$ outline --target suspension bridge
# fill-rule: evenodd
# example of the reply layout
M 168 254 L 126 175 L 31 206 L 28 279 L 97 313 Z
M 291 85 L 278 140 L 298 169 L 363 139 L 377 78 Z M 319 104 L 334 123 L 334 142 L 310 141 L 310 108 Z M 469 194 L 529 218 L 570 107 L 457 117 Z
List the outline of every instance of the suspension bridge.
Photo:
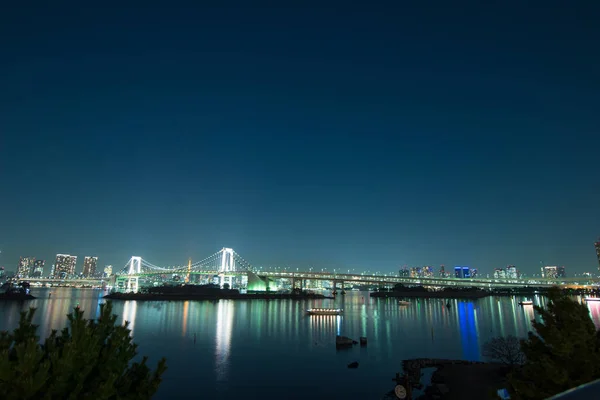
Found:
M 390 274 L 342 273 L 323 271 L 289 271 L 284 268 L 267 271 L 254 267 L 231 248 L 224 248 L 208 257 L 193 263 L 189 261 L 187 266 L 167 267 L 160 267 L 148 262 L 140 257 L 133 256 L 116 276 L 116 285 L 120 290 L 137 291 L 141 282 L 147 285 L 157 282 L 156 277 L 161 277 L 163 281 L 169 279 L 187 283 L 204 282 L 217 283 L 222 286 L 247 288 L 249 290 L 274 290 L 270 283 L 276 280 L 287 280 L 293 288 L 305 288 L 308 280 L 331 281 L 334 289 L 343 288 L 345 284 L 387 287 L 400 283 L 408 285 L 471 287 L 494 288 L 541 287 L 556 286 L 578 288 L 599 285 L 600 279 L 589 277 L 565 278 L 532 278 L 510 279 L 478 278 L 407 277 Z

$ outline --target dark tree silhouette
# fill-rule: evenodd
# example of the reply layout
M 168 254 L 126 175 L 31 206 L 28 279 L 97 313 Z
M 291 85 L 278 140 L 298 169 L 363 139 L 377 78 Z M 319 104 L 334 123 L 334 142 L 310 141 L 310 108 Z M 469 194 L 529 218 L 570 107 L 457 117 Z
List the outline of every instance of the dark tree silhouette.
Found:
M 515 398 L 529 400 L 545 399 L 561 392 L 596 379 L 600 378 L 600 342 L 599 337 L 589 313 L 587 306 L 570 299 L 558 290 L 552 290 L 549 294 L 550 300 L 546 309 L 535 306 L 535 310 L 541 317 L 541 322 L 532 321 L 536 333 L 530 332 L 527 340 L 521 341 L 521 347 L 526 359 L 525 363 L 521 368 L 517 368 L 510 376 L 510 382 L 515 392 Z
M 152 371 L 146 364 L 146 356 L 139 362 L 131 362 L 137 354 L 137 345 L 133 343 L 127 324 L 121 326 L 116 324 L 117 316 L 112 314 L 112 306 L 109 302 L 101 307 L 100 316 L 97 321 L 83 319 L 83 312 L 76 308 L 73 313 L 68 315 L 69 325 L 60 332 L 53 331 L 41 346 L 36 335 L 37 325 L 31 324 L 36 309 L 31 308 L 28 312 L 22 312 L 19 325 L 12 333 L 4 331 L 0 333 L 0 398 L 5 400 L 50 399 L 92 399 L 96 400 L 121 399 L 149 399 L 157 390 L 161 381 L 161 376 L 166 369 L 165 358 L 160 360 L 156 369 Z
M 524 355 L 521 349 L 521 344 L 519 339 L 514 336 L 510 335 L 506 337 L 496 337 L 487 342 L 483 346 L 482 355 L 488 359 L 502 363 L 512 367 L 518 365 L 524 364 Z

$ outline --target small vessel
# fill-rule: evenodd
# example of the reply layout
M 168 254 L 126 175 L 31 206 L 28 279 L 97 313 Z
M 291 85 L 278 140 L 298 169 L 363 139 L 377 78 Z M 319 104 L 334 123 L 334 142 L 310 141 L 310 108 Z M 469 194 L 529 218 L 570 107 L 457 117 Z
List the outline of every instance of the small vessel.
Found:
M 401 300 L 402 301 L 398 301 L 398 305 L 403 306 L 407 306 L 411 304 L 409 301 L 405 301 Z
M 347 367 L 350 368 L 358 368 L 359 364 L 357 361 L 355 361 L 353 362 L 348 364 Z
M 312 315 L 339 315 L 344 312 L 343 311 L 342 309 L 322 308 L 311 308 L 307 310 L 306 309 L 307 314 Z
M 336 348 L 348 348 L 353 346 L 354 342 L 354 340 L 350 338 L 343 336 L 338 336 L 340 335 L 336 336 Z
M 529 305 L 533 305 L 533 301 L 529 300 L 525 300 L 518 303 L 518 304 L 522 306 Z

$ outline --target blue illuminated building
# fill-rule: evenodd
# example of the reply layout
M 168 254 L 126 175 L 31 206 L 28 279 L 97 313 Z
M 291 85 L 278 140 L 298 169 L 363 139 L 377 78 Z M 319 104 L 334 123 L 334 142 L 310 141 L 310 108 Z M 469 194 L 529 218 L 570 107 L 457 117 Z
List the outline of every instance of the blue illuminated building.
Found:
M 462 278 L 463 276 L 463 272 L 462 267 L 458 266 L 457 265 L 454 269 L 455 273 L 455 278 Z

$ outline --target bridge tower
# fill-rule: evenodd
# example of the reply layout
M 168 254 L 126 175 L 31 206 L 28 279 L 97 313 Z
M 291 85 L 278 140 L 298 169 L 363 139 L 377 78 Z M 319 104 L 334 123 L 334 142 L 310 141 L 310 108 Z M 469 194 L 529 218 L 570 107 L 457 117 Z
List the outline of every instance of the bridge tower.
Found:
M 141 273 L 141 257 L 136 256 L 132 256 L 130 260 L 128 274 L 130 275 L 137 274 Z
M 221 264 L 219 270 L 220 285 L 222 288 L 225 283 L 229 283 L 229 287 L 232 288 L 232 275 L 235 271 L 235 264 L 234 253 L 233 249 L 229 248 L 223 248 L 221 251 Z M 227 279 L 230 282 L 226 282 Z

